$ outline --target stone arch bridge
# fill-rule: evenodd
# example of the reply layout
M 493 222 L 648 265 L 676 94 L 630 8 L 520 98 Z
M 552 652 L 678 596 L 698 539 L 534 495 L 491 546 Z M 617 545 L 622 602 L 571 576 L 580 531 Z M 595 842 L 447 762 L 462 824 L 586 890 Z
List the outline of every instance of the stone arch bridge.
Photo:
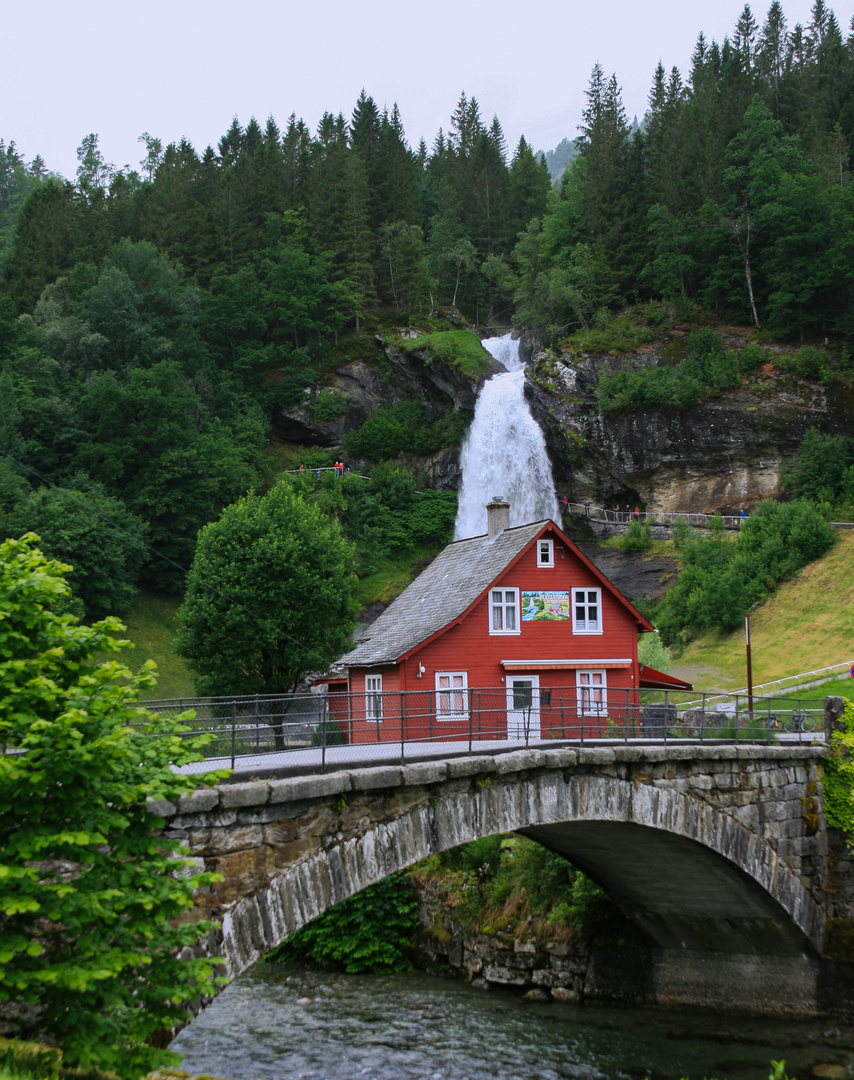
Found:
M 180 837 L 197 863 L 224 876 L 222 881 L 197 895 L 197 914 L 218 924 L 207 947 L 225 958 L 230 977 L 240 973 L 284 939 L 336 903 L 422 859 L 480 837 L 515 830 L 564 855 L 605 888 L 639 929 L 648 949 L 630 1000 L 806 1015 L 826 1010 L 829 984 L 825 929 L 838 901 L 822 806 L 822 746 L 786 745 L 679 745 L 560 748 L 349 770 L 317 775 L 224 784 L 183 797 L 178 805 L 156 804 L 170 835 Z

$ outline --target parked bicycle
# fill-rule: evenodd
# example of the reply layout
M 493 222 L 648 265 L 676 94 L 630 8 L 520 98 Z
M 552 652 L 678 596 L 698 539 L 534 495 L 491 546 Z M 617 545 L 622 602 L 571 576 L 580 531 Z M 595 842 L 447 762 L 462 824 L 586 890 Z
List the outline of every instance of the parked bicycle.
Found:
M 770 714 L 767 719 L 767 725 L 770 731 L 784 731 L 788 733 L 811 733 L 815 727 L 815 717 L 808 713 L 795 711 L 790 716 L 779 717 L 775 714 Z

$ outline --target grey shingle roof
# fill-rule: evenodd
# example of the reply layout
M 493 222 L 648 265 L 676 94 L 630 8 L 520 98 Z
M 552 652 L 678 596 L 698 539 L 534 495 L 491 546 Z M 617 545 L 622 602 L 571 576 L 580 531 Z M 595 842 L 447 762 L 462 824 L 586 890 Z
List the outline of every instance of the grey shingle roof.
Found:
M 492 540 L 481 536 L 455 542 L 447 547 L 368 629 L 354 651 L 343 656 L 335 667 L 363 667 L 391 663 L 460 616 L 541 530 L 549 522 L 545 520 L 505 530 Z

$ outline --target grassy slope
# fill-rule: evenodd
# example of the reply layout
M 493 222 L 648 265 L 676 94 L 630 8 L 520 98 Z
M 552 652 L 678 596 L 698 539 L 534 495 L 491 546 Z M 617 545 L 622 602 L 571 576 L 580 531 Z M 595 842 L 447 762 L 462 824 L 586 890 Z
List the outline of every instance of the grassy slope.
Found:
M 130 667 L 136 670 L 148 659 L 154 659 L 158 664 L 159 678 L 157 684 L 145 697 L 152 699 L 194 697 L 195 691 L 191 672 L 183 660 L 174 653 L 172 646 L 177 628 L 175 618 L 180 601 L 148 593 L 141 593 L 131 609 L 121 617 L 128 628 L 124 636 L 136 646 L 126 659 Z
M 823 559 L 810 565 L 796 578 L 782 585 L 774 596 L 751 614 L 751 647 L 754 684 L 854 659 L 854 575 L 851 571 L 854 554 L 854 531 L 840 534 L 832 551 Z M 743 631 L 738 631 L 726 637 L 708 635 L 691 643 L 673 665 L 672 674 L 693 681 L 698 689 L 735 689 L 746 684 L 745 644 Z M 851 691 L 850 678 L 832 692 Z

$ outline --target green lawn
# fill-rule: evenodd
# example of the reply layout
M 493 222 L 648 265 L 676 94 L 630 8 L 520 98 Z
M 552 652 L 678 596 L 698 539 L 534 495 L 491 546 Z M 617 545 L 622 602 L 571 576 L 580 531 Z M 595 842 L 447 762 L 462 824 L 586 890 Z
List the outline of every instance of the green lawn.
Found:
M 144 696 L 148 699 L 194 697 L 196 693 L 191 672 L 184 661 L 174 653 L 173 644 L 176 631 L 176 615 L 179 605 L 179 600 L 148 593 L 140 593 L 132 608 L 121 617 L 127 628 L 125 635 L 136 647 L 125 655 L 125 660 L 135 671 L 148 659 L 156 660 L 159 676 L 156 686 Z

